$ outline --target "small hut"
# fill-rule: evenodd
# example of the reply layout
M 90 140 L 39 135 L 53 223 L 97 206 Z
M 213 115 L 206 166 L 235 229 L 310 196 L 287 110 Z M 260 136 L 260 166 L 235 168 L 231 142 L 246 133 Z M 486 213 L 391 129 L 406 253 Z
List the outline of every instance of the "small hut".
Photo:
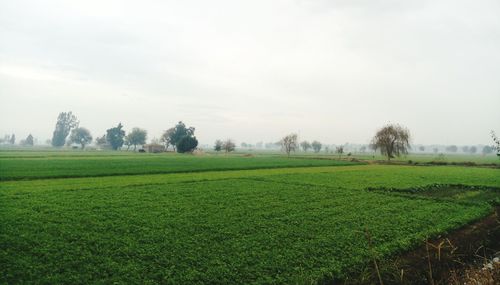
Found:
M 157 153 L 164 152 L 165 150 L 165 146 L 160 144 L 145 144 L 147 145 L 143 145 L 143 148 L 146 152 L 151 153 Z

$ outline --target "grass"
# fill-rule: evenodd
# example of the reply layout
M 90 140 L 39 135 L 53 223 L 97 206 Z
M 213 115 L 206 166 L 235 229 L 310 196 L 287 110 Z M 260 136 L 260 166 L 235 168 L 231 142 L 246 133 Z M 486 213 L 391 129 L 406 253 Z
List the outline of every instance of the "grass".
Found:
M 307 284 L 347 277 L 372 261 L 364 233 L 367 228 L 373 240 L 373 248 L 379 258 L 389 257 L 409 249 L 428 237 L 450 231 L 487 215 L 492 209 L 489 199 L 498 196 L 496 188 L 500 187 L 500 169 L 463 167 L 366 165 L 300 167 L 293 168 L 211 171 L 157 175 L 133 175 L 44 179 L 0 182 L 0 265 L 0 283 L 75 284 L 99 283 L 184 284 L 198 283 L 227 284 Z M 454 188 L 448 195 L 430 195 L 425 191 L 407 192 L 411 188 L 426 187 L 444 185 L 463 185 L 470 188 L 463 191 Z M 486 191 L 489 200 L 478 199 L 474 191 Z M 103 165 L 116 158 L 102 157 Z M 216 156 L 202 158 L 219 163 Z M 96 159 L 82 156 L 81 161 Z

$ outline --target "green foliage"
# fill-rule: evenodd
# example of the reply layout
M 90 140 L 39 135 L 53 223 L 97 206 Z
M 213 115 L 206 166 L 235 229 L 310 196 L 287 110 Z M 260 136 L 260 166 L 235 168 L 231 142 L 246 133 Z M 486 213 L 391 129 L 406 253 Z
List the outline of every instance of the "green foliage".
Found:
M 141 145 L 146 143 L 147 135 L 147 131 L 143 129 L 137 128 L 133 128 L 131 132 L 126 136 L 126 141 L 127 141 L 129 145 L 133 145 L 134 146 L 134 150 L 136 150 L 137 145 Z
M 53 147 L 61 147 L 65 145 L 66 139 L 70 133 L 71 129 L 78 127 L 79 121 L 78 123 L 77 117 L 70 112 L 61 112 L 58 116 L 55 128 L 51 142 Z
M 30 134 L 29 134 L 24 141 L 24 143 L 23 144 L 27 146 L 33 146 L 34 144 L 34 137 Z
M 175 127 L 168 130 L 163 134 L 162 139 L 162 143 L 163 141 L 168 149 L 168 145 L 172 144 L 177 152 L 181 153 L 188 152 L 192 152 L 196 147 L 198 143 L 197 139 L 194 135 L 195 127 L 187 127 L 181 120 Z M 179 149 L 179 144 L 182 144 L 181 149 Z
M 404 189 L 432 184 L 478 185 L 481 191 L 487 191 L 486 185 L 500 186 L 499 170 L 480 168 L 355 165 L 343 167 L 329 167 L 273 169 L 178 174 L 0 182 L 0 223 L 2 227 L 0 236 L 0 283 L 12 284 L 27 283 L 52 284 L 59 283 L 198 284 L 202 283 L 225 284 L 276 284 L 315 283 L 344 277 L 371 262 L 371 254 L 363 234 L 367 227 L 372 237 L 373 250 L 380 259 L 409 249 L 428 237 L 455 229 L 490 213 L 492 206 L 478 200 L 465 204 L 469 196 L 431 197 L 401 193 L 369 191 L 367 187 L 379 187 Z M 198 167 L 203 161 L 233 167 L 253 158 L 234 157 L 234 160 L 215 157 L 192 160 L 194 156 L 170 156 L 186 158 Z M 133 159 L 139 155 L 103 155 L 99 162 L 109 167 L 109 162 L 119 158 L 141 165 L 150 165 Z M 270 164 L 279 165 L 284 161 L 306 161 L 301 159 L 266 157 Z M 97 158 L 76 156 L 63 158 L 84 163 Z M 2 158 L 0 166 L 2 171 L 12 166 L 3 164 L 10 159 Z M 37 157 L 43 163 L 53 163 L 50 158 Z M 28 167 L 24 174 L 31 174 Z
M 185 153 L 194 151 L 196 148 L 198 144 L 198 140 L 193 136 L 184 136 L 178 141 L 176 146 L 177 152 L 181 153 Z
M 126 131 L 122 130 L 123 126 L 120 122 L 117 127 L 111 128 L 107 130 L 106 139 L 107 141 L 110 145 L 113 150 L 116 150 L 122 147 L 124 143 L 125 132 Z
M 214 145 L 214 149 L 217 153 L 218 152 L 222 150 L 223 142 L 220 140 L 216 140 L 215 144 Z
M 70 141 L 73 143 L 80 144 L 82 149 L 84 149 L 85 145 L 90 144 L 92 141 L 92 137 L 90 131 L 87 129 L 82 127 L 78 127 L 78 128 L 73 129 L 70 136 Z
M 318 141 L 313 141 L 311 144 L 312 147 L 315 153 L 317 153 L 321 150 L 322 146 L 322 144 Z

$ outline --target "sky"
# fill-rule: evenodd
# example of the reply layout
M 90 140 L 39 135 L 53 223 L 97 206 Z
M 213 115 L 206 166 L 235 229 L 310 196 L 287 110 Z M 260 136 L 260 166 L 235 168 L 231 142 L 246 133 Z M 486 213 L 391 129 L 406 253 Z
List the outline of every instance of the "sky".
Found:
M 399 123 L 411 131 L 413 144 L 491 144 L 490 130 L 500 131 L 500 0 L 464 1 L 451 0 L 415 1 L 300 0 L 204 1 L 120 1 L 92 0 L 56 1 L 16 0 L 0 2 L 0 135 L 15 133 L 19 140 L 31 133 L 42 142 L 51 137 L 59 112 L 72 111 L 80 121 L 80 126 L 88 128 L 96 138 L 121 121 L 127 131 L 136 126 L 148 130 L 148 138 L 157 137 L 180 120 L 196 128 L 196 135 L 202 144 L 211 144 L 217 139 L 233 138 L 238 143 L 275 142 L 288 133 L 298 133 L 301 140 L 318 140 L 329 144 L 368 143 L 378 128 L 388 123 Z

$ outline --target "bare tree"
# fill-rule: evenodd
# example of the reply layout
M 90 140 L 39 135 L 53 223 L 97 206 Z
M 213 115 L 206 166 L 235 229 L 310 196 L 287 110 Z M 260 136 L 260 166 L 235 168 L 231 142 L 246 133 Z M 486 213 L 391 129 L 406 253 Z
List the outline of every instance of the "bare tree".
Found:
M 230 139 L 227 139 L 227 140 L 223 142 L 222 147 L 225 151 L 227 153 L 234 151 L 236 146 L 234 142 Z
M 168 148 L 172 143 L 171 137 L 175 130 L 175 128 L 171 128 L 163 132 L 162 136 L 160 138 L 160 142 L 164 143 L 165 147 L 165 150 L 168 150 Z M 174 149 L 175 152 L 175 145 L 173 145 Z
M 293 133 L 282 138 L 280 142 L 281 147 L 283 151 L 285 151 L 288 157 L 292 151 L 295 151 L 298 145 L 298 138 L 297 134 L 293 134 Z
M 341 157 L 344 152 L 344 146 L 341 145 L 341 146 L 336 147 L 336 152 L 339 156 L 339 159 L 341 159 Z
M 491 133 L 490 133 L 492 138 L 494 142 L 494 146 L 493 147 L 496 151 L 497 152 L 497 156 L 499 156 L 500 158 L 500 140 L 496 135 L 496 134 L 492 129 Z
M 372 148 L 375 150 L 379 150 L 383 155 L 387 156 L 388 160 L 397 156 L 399 157 L 402 154 L 407 154 L 410 147 L 410 133 L 408 129 L 399 125 L 395 124 L 388 124 L 377 131 L 377 132 L 372 140 Z

